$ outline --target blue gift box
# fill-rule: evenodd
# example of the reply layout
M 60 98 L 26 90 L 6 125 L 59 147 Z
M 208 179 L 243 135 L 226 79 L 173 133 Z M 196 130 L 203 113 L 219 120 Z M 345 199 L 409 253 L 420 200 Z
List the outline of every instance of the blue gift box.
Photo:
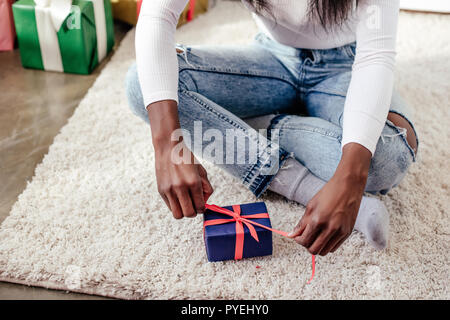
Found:
M 235 259 L 236 241 L 236 221 L 232 221 L 222 224 L 204 226 L 204 237 L 207 255 L 209 261 L 221 261 Z M 244 231 L 243 251 L 242 258 L 246 258 L 258 256 L 272 255 L 272 232 L 259 226 L 253 225 L 259 239 L 259 243 L 251 236 L 249 228 L 244 223 L 243 227 Z M 240 205 L 241 215 L 243 217 L 254 214 L 267 213 L 267 209 L 264 202 L 244 204 Z M 228 215 L 207 209 L 204 215 L 204 221 L 223 219 L 233 219 Z M 271 228 L 270 218 L 248 218 L 252 221 Z M 223 208 L 233 211 L 233 206 L 227 206 Z

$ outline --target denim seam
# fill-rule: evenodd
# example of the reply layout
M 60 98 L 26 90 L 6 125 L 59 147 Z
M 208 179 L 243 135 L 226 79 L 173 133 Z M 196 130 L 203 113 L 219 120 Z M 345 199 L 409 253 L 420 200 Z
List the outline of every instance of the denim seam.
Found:
M 257 173 L 260 169 L 270 162 L 271 159 L 270 156 L 262 161 L 259 158 L 257 163 L 249 171 L 249 172 L 243 181 L 255 195 L 258 198 L 266 191 L 274 177 L 275 177 L 276 173 L 269 175 L 262 175 Z M 278 168 L 280 168 L 288 158 L 293 156 L 287 152 L 280 147 L 279 150 L 279 159 Z M 269 155 L 265 150 L 264 154 Z
M 268 149 L 269 151 L 272 147 L 272 143 L 269 141 L 268 145 L 266 147 L 263 152 L 261 157 L 257 159 L 257 162 L 250 168 L 248 173 L 247 174 L 243 179 L 244 184 L 251 186 L 250 180 L 251 181 L 256 175 L 255 173 L 261 169 L 270 159 L 270 153 L 267 152 Z
M 254 191 L 255 196 L 258 198 L 266 191 L 275 177 L 276 173 L 272 175 L 265 175 L 262 180 L 263 181 L 259 182 Z M 291 154 L 280 148 L 279 164 L 278 168 L 280 169 L 289 158 L 293 158 L 293 154 Z
M 263 154 L 269 157 L 261 162 L 259 158 L 258 161 L 249 171 L 246 177 L 244 177 L 244 182 L 249 182 L 257 174 L 254 174 L 270 160 L 270 154 L 265 150 Z M 268 178 L 266 177 L 261 180 L 255 188 L 255 194 L 257 197 L 265 191 L 269 185 L 275 175 L 275 174 Z M 270 140 L 271 136 L 271 129 L 273 124 L 277 123 L 287 116 L 282 114 L 283 115 L 279 115 L 272 119 L 268 129 L 268 136 L 267 138 L 268 142 L 268 146 L 265 148 L 270 150 L 272 147 L 272 141 Z M 279 160 L 280 158 L 279 169 L 281 166 L 287 158 L 289 154 L 283 149 L 279 145 Z M 262 186 L 260 193 L 257 190 Z M 255 184 L 256 180 L 253 180 Z
M 282 126 L 284 122 L 286 122 L 290 115 L 286 114 L 280 114 L 272 119 L 269 126 L 267 130 L 268 140 L 271 140 L 272 136 L 271 132 L 274 129 Z
M 245 132 L 247 132 L 247 130 L 243 127 L 229 118 L 218 112 L 199 99 L 188 90 L 182 89 L 179 91 L 186 94 L 203 107 L 221 119 L 226 121 L 230 124 L 236 128 L 241 130 Z
M 191 91 L 198 92 L 199 90 L 197 83 L 191 74 L 179 72 L 179 90 L 186 91 Z M 187 85 L 184 82 L 184 81 L 186 77 L 188 77 L 191 79 L 189 80 L 190 82 L 191 80 L 195 87 L 195 90 L 192 90 L 192 88 L 189 89 Z M 183 84 L 184 88 L 180 88 Z
M 282 60 L 271 50 L 267 48 L 263 48 L 266 50 L 275 58 L 286 71 L 287 72 L 293 76 L 295 81 L 295 84 L 290 81 L 292 80 L 289 80 L 289 84 L 292 85 L 296 93 L 296 101 L 300 101 L 302 92 L 301 93 L 301 88 L 299 84 L 298 77 L 298 75 L 293 75 L 291 71 L 290 71 Z
M 306 72 L 304 68 L 305 64 L 306 64 L 306 60 L 302 63 L 299 69 L 297 77 L 297 89 L 298 95 L 297 99 L 300 101 L 303 100 L 303 96 L 305 91 L 304 85 L 304 81 L 306 77 Z
M 249 187 L 251 191 L 252 187 L 252 179 L 254 182 L 254 177 L 258 176 L 257 175 L 257 172 L 265 165 L 270 158 L 262 160 L 263 159 L 258 158 L 256 163 L 249 169 L 247 175 L 244 176 L 242 180 L 243 184 Z M 265 155 L 266 154 L 266 150 L 262 153 Z
M 195 68 L 183 67 L 180 66 L 179 73 L 189 70 L 194 71 L 217 73 L 229 75 L 231 74 L 241 76 L 245 76 L 262 77 L 269 78 L 285 82 L 296 88 L 295 84 L 291 82 L 291 80 L 284 76 L 280 75 L 274 76 L 273 74 L 265 72 L 251 71 L 245 72 L 233 69 L 222 69 L 214 67 L 210 67 L 196 66 Z
M 274 129 L 285 129 L 294 130 L 305 131 L 313 133 L 318 133 L 324 136 L 334 138 L 341 142 L 342 138 L 342 135 L 331 131 L 326 131 L 314 126 L 303 125 L 302 127 L 295 127 L 288 125 L 283 124 L 288 121 L 290 115 L 281 115 L 276 117 L 272 120 L 272 121 L 268 129 L 268 135 L 270 135 L 271 130 Z
M 314 87 L 313 88 L 309 89 L 307 93 L 309 94 L 313 92 L 326 94 L 330 95 L 339 96 L 344 98 L 348 95 L 340 93 L 335 91 L 321 90 L 318 89 Z
M 322 134 L 320 135 L 324 136 L 336 139 L 336 140 L 341 141 L 342 139 L 342 135 L 336 133 L 331 131 L 326 131 L 322 130 L 319 128 L 311 126 L 312 127 L 307 127 L 307 126 L 300 128 L 298 127 L 286 126 L 282 128 L 285 129 L 301 131 L 305 131 L 308 132 Z

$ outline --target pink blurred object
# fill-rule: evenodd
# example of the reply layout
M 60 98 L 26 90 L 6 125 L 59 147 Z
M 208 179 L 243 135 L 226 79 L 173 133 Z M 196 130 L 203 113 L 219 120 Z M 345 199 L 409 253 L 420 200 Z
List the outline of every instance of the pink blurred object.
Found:
M 195 7 L 195 2 L 197 1 L 193 0 L 190 0 L 189 5 L 189 10 L 188 12 L 187 21 L 192 21 L 194 17 Z
M 14 49 L 15 37 L 16 36 L 15 32 L 14 21 L 12 11 L 12 5 L 15 0 L 0 0 L 0 51 L 8 51 Z
M 138 0 L 137 3 L 137 18 L 139 18 L 140 11 L 142 4 L 142 0 Z

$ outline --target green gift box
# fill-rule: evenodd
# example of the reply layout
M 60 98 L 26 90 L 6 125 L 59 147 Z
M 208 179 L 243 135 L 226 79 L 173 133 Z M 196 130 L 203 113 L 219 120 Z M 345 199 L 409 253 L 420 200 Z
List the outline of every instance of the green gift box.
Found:
M 70 73 L 85 74 L 90 74 L 98 64 L 112 49 L 114 45 L 114 29 L 110 0 L 19 0 L 13 4 L 13 13 L 20 51 L 22 64 L 26 68 L 30 68 Z

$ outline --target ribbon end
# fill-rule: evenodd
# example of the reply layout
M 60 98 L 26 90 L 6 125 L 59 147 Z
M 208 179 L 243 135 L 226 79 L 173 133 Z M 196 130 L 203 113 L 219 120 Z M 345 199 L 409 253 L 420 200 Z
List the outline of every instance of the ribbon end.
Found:
M 310 284 L 312 281 L 314 277 L 315 273 L 315 255 L 312 255 L 312 273 L 310 278 L 307 283 L 308 284 Z

